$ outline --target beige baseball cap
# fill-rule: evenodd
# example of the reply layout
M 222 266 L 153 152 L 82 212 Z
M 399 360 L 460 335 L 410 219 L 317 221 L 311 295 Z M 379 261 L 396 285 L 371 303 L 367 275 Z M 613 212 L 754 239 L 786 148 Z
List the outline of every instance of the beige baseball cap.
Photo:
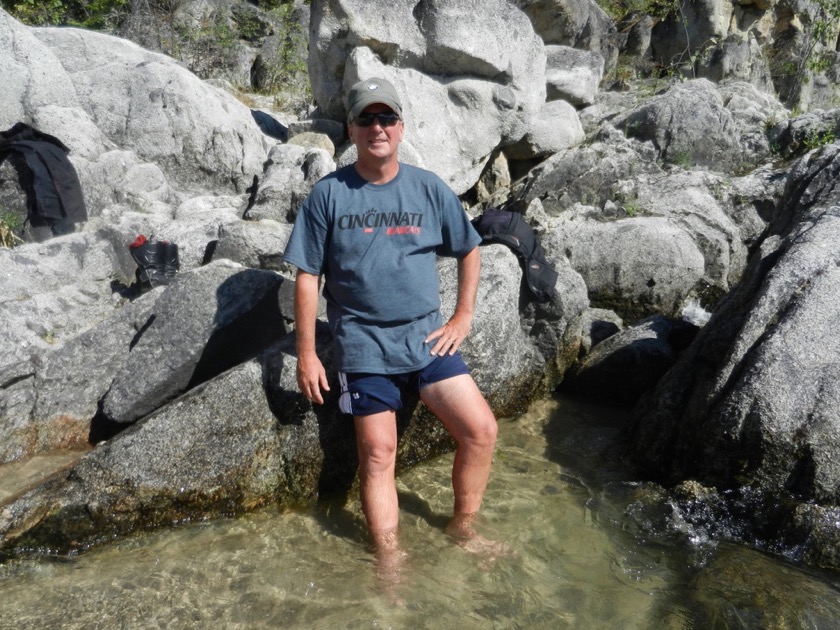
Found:
M 376 103 L 385 104 L 402 117 L 402 106 L 396 90 L 390 82 L 381 78 L 372 78 L 360 81 L 353 85 L 347 93 L 348 122 L 352 122 L 367 106 Z

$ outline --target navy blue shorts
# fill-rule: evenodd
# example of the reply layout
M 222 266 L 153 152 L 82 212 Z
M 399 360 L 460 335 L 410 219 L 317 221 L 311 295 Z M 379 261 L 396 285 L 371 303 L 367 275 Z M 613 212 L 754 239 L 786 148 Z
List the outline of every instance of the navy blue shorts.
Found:
M 339 372 L 341 391 L 339 406 L 341 411 L 356 416 L 365 416 L 391 410 L 396 411 L 402 407 L 402 394 L 407 388 L 417 394 L 424 386 L 463 374 L 469 374 L 469 370 L 458 350 L 452 355 L 447 354 L 437 357 L 425 367 L 416 371 L 398 374 L 350 373 Z

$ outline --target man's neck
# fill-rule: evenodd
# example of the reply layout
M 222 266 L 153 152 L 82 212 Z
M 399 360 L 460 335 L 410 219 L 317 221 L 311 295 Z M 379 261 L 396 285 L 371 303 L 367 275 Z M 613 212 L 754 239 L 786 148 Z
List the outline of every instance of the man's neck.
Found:
M 395 178 L 399 171 L 399 164 L 397 160 L 389 160 L 380 164 L 378 163 L 372 164 L 359 161 L 355 162 L 355 167 L 360 176 L 368 182 L 374 184 L 381 185 L 389 182 Z

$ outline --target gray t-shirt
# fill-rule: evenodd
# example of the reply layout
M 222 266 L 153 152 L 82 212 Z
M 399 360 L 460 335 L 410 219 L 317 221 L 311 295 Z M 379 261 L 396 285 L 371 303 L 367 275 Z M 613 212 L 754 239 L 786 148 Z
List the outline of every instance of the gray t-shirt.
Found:
M 370 184 L 350 165 L 330 174 L 316 184 L 302 206 L 284 255 L 285 260 L 306 272 L 325 276 L 324 296 L 328 304 L 327 314 L 335 341 L 337 369 L 347 373 L 365 372 L 391 374 L 418 370 L 431 362 L 430 346 L 423 341 L 429 333 L 442 325 L 436 255 L 460 257 L 470 252 L 481 240 L 456 196 L 440 178 L 431 172 L 401 163 L 397 177 L 383 185 Z

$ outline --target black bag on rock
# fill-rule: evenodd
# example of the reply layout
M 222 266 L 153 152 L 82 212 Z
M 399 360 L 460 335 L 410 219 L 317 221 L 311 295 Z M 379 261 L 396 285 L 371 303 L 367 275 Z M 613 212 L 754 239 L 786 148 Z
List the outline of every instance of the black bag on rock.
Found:
M 129 247 L 132 256 L 138 266 L 136 273 L 136 279 L 142 288 L 152 288 L 168 284 L 178 271 L 180 266 L 178 248 L 177 244 L 166 241 L 155 241 L 147 239 L 144 235 L 139 235 Z
M 529 289 L 538 301 L 545 302 L 552 300 L 555 294 L 555 287 L 558 277 L 556 270 L 546 261 L 544 251 L 531 227 L 520 213 L 494 208 L 487 208 L 482 215 L 472 220 L 473 225 L 485 243 L 501 243 L 510 247 L 518 256 L 523 266 L 525 280 Z

